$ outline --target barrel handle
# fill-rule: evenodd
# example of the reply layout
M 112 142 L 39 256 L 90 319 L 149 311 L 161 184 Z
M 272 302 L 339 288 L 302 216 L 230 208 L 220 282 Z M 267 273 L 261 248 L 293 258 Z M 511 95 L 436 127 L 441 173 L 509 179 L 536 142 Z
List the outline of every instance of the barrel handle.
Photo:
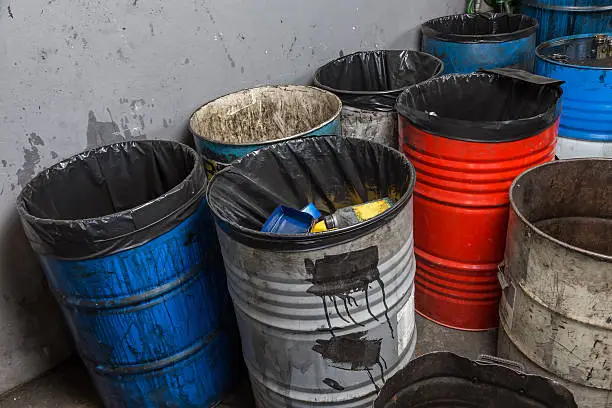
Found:
M 585 12 L 599 12 L 612 11 L 612 5 L 608 6 L 567 6 L 546 4 L 538 3 L 538 0 L 523 0 L 523 5 L 532 7 L 557 11 Z
M 499 365 L 512 370 L 521 374 L 525 372 L 525 368 L 521 363 L 485 354 L 481 354 L 476 361 L 481 364 L 488 365 Z
M 498 271 L 497 276 L 502 290 L 503 290 L 510 286 L 510 283 L 506 277 L 504 271 L 505 273 L 505 263 L 503 260 L 498 266 Z

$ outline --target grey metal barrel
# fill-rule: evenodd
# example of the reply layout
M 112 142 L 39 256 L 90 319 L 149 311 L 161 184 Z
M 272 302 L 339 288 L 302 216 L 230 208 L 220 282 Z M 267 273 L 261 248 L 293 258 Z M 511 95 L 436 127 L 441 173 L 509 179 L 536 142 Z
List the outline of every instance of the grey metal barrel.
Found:
M 388 378 L 408 363 L 414 351 L 416 340 L 414 325 L 414 273 L 412 193 L 415 181 L 414 167 L 401 153 L 374 142 L 342 137 L 314 137 L 285 142 L 248 154 L 217 174 L 209 184 L 208 199 L 215 217 L 228 274 L 228 284 L 238 318 L 245 360 L 249 370 L 254 393 L 259 408 L 308 408 L 313 407 L 370 408 L 377 392 Z M 266 219 L 279 204 L 301 209 L 311 201 L 324 213 L 332 213 L 339 208 L 383 197 L 389 197 L 396 202 L 390 209 L 376 217 L 348 228 L 303 235 L 280 235 L 259 232 Z
M 503 357 L 524 362 L 527 369 L 559 380 L 573 392 L 579 407 L 586 408 L 611 408 L 612 401 L 612 159 L 583 159 L 551 162 L 529 170 L 516 179 L 510 191 L 511 207 L 504 269 L 500 277 L 503 293 L 500 308 L 501 323 L 498 352 Z
M 395 109 L 396 100 L 403 90 L 411 86 L 428 80 L 441 74 L 445 68 L 443 62 L 434 56 L 422 52 L 405 50 L 377 50 L 358 52 L 341 57 L 319 68 L 314 75 L 314 84 L 318 87 L 332 92 L 340 98 L 343 104 L 341 122 L 342 136 L 371 140 L 398 149 L 398 121 Z

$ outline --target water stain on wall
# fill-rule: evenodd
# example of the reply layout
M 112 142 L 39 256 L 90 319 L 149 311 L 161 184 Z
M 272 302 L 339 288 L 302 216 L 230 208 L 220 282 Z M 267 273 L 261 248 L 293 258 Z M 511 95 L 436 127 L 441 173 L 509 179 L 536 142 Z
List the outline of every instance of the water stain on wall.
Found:
M 38 146 L 44 146 L 44 142 L 42 138 L 34 132 L 29 134 L 28 139 L 29 148 L 23 148 L 24 156 L 24 162 L 21 168 L 16 173 L 18 185 L 22 187 L 26 185 L 36 173 L 36 168 L 40 162 L 41 157 Z
M 87 138 L 87 147 L 93 147 L 116 142 L 123 141 L 124 138 L 117 124 L 111 118 L 111 122 L 103 122 L 97 121 L 96 115 L 93 111 L 89 111 L 88 117 Z

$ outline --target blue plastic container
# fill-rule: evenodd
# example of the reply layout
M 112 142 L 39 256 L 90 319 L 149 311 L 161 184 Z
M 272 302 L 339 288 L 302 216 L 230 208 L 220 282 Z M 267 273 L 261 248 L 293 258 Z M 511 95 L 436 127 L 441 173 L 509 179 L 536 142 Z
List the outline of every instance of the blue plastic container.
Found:
M 545 76 L 564 81 L 563 111 L 560 119 L 559 138 L 557 154 L 560 158 L 591 157 L 612 157 L 612 58 L 598 61 L 592 58 L 594 34 L 586 34 L 560 38 L 541 44 L 537 49 L 536 73 Z
M 305 212 L 281 205 L 275 209 L 262 228 L 260 232 L 279 234 L 308 234 L 314 225 L 315 220 L 311 214 Z
M 444 73 L 470 73 L 483 69 L 510 67 L 522 69 L 531 72 L 534 64 L 536 40 L 537 21 L 533 18 L 521 15 L 512 15 L 483 13 L 448 16 L 434 19 L 422 24 L 422 50 L 437 57 L 444 62 Z
M 196 147 L 205 160 L 206 170 L 209 179 L 219 170 L 227 166 L 236 159 L 265 146 L 296 138 L 313 136 L 340 135 L 340 116 L 342 109 L 342 104 L 339 98 L 333 94 L 324 90 L 307 86 L 287 85 L 289 86 L 266 86 L 244 90 L 221 97 L 204 105 L 194 112 L 189 123 L 189 128 L 194 138 Z
M 144 407 L 207 407 L 219 402 L 223 394 L 239 380 L 240 351 L 234 316 L 214 227 L 204 196 L 206 177 L 201 159 L 194 150 L 174 142 L 151 141 L 147 142 L 126 142 L 96 149 L 70 158 L 42 172 L 25 187 L 18 200 L 18 207 L 27 236 L 39 256 L 52 290 L 61 306 L 81 355 L 107 408 Z
M 608 0 L 522 0 L 521 12 L 538 20 L 540 24 L 537 34 L 538 44 L 555 38 L 580 34 L 597 33 L 612 31 L 612 3 Z

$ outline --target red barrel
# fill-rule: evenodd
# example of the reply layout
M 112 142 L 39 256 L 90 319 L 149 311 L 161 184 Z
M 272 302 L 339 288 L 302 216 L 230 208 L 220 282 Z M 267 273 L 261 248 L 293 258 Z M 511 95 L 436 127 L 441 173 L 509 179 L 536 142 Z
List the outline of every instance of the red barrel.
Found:
M 530 167 L 553 160 L 556 145 L 561 92 L 559 82 L 512 70 L 494 70 L 495 72 L 444 76 L 410 88 L 399 97 L 397 109 L 400 114 L 400 146 L 418 170 L 414 201 L 414 228 L 417 265 L 416 288 L 416 308 L 421 315 L 442 325 L 463 330 L 485 330 L 498 327 L 498 303 L 501 293 L 497 277 L 498 266 L 503 260 L 508 216 L 509 188 L 515 177 Z

